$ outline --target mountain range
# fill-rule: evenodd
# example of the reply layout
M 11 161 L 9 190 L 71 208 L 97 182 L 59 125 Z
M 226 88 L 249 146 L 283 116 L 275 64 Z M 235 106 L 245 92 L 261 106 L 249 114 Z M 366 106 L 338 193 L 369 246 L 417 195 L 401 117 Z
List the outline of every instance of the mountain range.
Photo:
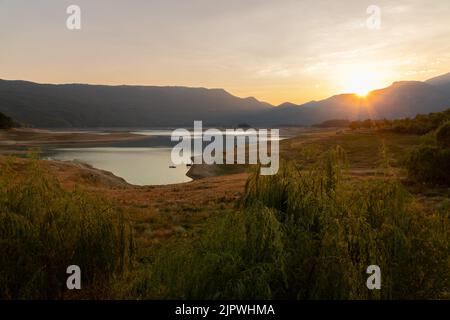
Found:
M 332 119 L 346 119 L 350 120 L 363 119 L 400 118 L 441 111 L 450 107 L 450 73 L 423 81 L 404 81 L 394 82 L 391 86 L 370 92 L 365 98 L 354 94 L 339 94 L 320 101 L 313 101 L 300 105 L 286 103 L 276 106 L 258 100 L 252 97 L 246 98 L 236 97 L 222 89 L 214 89 L 179 87 L 137 86 L 118 86 L 75 84 L 40 84 L 26 81 L 10 80 L 0 80 L 0 111 L 21 123 L 36 127 L 82 128 L 95 127 L 161 127 L 192 126 L 194 120 L 203 120 L 205 126 L 233 126 L 244 124 L 257 126 L 302 125 L 306 126 Z

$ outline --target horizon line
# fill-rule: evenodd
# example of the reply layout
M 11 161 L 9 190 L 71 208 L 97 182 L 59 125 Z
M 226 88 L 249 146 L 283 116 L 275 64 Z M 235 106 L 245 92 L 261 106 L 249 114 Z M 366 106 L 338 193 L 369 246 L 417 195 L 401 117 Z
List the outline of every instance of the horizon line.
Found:
M 168 88 L 182 88 L 193 89 L 216 90 L 221 90 L 235 97 L 242 99 L 254 99 L 262 103 L 268 104 L 274 107 L 279 107 L 283 105 L 288 104 L 299 106 L 310 103 L 328 99 L 335 96 L 344 95 L 354 95 L 360 97 L 362 97 L 356 93 L 352 92 L 344 92 L 336 93 L 330 96 L 321 98 L 322 99 L 316 100 L 316 99 L 307 101 L 302 103 L 295 103 L 288 101 L 283 102 L 278 104 L 274 104 L 266 101 L 261 100 L 254 96 L 250 96 L 244 97 L 236 95 L 224 88 L 216 87 L 191 86 L 181 85 L 163 85 L 141 84 L 111 84 L 97 83 L 75 82 L 52 83 L 48 82 L 40 82 L 32 80 L 16 79 L 8 79 L 0 78 L 0 81 L 23 82 L 27 82 L 40 85 L 77 85 L 94 86 L 117 87 L 145 87 Z M 419 80 L 399 80 L 393 81 L 389 86 L 373 89 L 366 95 L 370 95 L 374 91 L 381 90 L 389 87 L 398 82 L 420 82 L 425 83 L 430 80 L 438 77 L 443 76 L 450 75 L 450 72 L 446 72 L 448 73 L 439 74 L 423 81 Z

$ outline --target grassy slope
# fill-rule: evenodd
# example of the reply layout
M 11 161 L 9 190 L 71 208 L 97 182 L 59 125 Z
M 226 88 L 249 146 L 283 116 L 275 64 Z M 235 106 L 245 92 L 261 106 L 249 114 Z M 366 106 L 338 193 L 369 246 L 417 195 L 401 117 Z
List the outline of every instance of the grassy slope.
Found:
M 72 188 L 76 185 L 109 199 L 125 210 L 127 218 L 132 224 L 138 249 L 138 261 L 151 260 L 154 246 L 164 245 L 169 239 L 176 240 L 195 237 L 208 224 L 211 217 L 235 211 L 235 202 L 242 194 L 247 177 L 244 166 L 238 170 L 226 166 L 217 172 L 225 175 L 210 177 L 184 184 L 148 187 L 137 187 L 124 184 L 118 180 L 114 183 L 110 181 L 106 183 L 103 176 L 94 170 L 89 171 L 86 167 L 54 162 L 49 166 L 66 188 Z M 282 142 L 280 147 L 283 158 L 307 162 L 333 145 L 343 146 L 348 156 L 350 179 L 370 179 L 377 175 L 377 171 L 381 160 L 380 149 L 384 142 L 392 166 L 397 169 L 408 149 L 419 143 L 419 136 L 362 131 L 356 132 L 347 131 L 329 132 L 330 131 L 302 135 Z M 426 207 L 438 209 L 440 211 L 448 211 L 450 207 L 450 193 L 448 189 L 432 189 L 422 186 L 412 185 L 407 188 L 413 192 L 415 198 Z M 401 178 L 405 175 L 399 167 L 396 172 Z M 234 171 L 238 173 L 226 174 Z
M 191 229 L 191 224 L 195 225 L 210 215 L 214 211 L 223 211 L 223 208 L 232 209 L 233 201 L 239 197 L 242 192 L 247 176 L 245 166 L 237 166 L 223 165 L 210 171 L 218 177 L 210 177 L 188 183 L 176 185 L 145 187 L 135 187 L 120 182 L 114 183 L 105 180 L 104 176 L 100 175 L 96 171 L 82 166 L 70 164 L 65 165 L 54 161 L 51 168 L 68 188 L 76 184 L 95 191 L 118 202 L 120 206 L 128 208 L 138 231 L 146 240 L 177 233 L 173 230 Z M 349 172 L 356 176 L 369 177 L 375 174 L 382 160 L 380 149 L 384 142 L 392 166 L 398 167 L 407 151 L 419 142 L 419 137 L 415 135 L 405 135 L 364 131 L 340 131 L 336 132 L 325 131 L 307 134 L 302 134 L 297 137 L 282 141 L 280 145 L 282 158 L 293 160 L 302 160 L 308 163 L 308 157 L 312 161 L 319 154 L 333 146 L 340 145 L 347 153 L 349 164 Z M 404 173 L 399 169 L 399 175 Z
M 82 165 L 57 162 L 50 162 L 50 168 L 67 188 L 72 188 L 77 185 L 109 198 L 127 210 L 129 217 L 133 222 L 139 239 L 146 245 L 158 243 L 160 239 L 176 234 L 186 235 L 186 231 L 195 230 L 214 212 L 225 212 L 233 209 L 235 200 L 239 198 L 243 191 L 247 175 L 245 166 L 220 165 L 210 171 L 217 177 L 209 177 L 183 184 L 163 186 L 137 187 L 126 184 L 120 179 L 115 179 L 110 176 Z M 327 131 L 308 134 L 303 134 L 294 138 L 282 141 L 280 146 L 282 158 L 293 160 L 302 160 L 306 163 L 332 146 L 339 145 L 344 148 L 348 156 L 350 174 L 369 178 L 375 174 L 381 160 L 380 149 L 384 141 L 393 167 L 398 166 L 407 150 L 418 143 L 419 137 L 415 135 L 406 135 L 372 132 L 346 132 L 337 134 Z M 442 192 L 438 192 L 438 196 L 442 196 Z

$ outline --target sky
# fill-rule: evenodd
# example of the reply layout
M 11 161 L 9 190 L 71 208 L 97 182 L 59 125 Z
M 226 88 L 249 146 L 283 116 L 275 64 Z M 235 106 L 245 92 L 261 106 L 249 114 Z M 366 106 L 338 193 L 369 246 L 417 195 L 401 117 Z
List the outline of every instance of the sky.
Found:
M 424 80 L 450 71 L 450 0 L 369 0 L 313 1 L 285 0 L 71 0 L 0 0 L 0 78 L 25 80 L 46 83 L 128 84 L 222 88 L 239 97 L 252 96 L 275 105 L 285 102 L 301 103 L 325 98 L 338 93 L 355 92 L 363 94 L 370 89 L 385 87 L 398 80 Z M 78 5 L 81 10 L 81 30 L 69 30 L 65 24 L 70 15 L 65 12 L 70 5 Z M 373 4 L 379 11 L 366 10 Z

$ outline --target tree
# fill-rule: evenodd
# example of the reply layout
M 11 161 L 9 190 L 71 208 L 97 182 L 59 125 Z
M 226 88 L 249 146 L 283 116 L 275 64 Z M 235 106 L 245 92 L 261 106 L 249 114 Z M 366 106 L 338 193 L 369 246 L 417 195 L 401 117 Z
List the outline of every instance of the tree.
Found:
M 0 129 L 8 129 L 19 126 L 11 117 L 7 116 L 0 112 Z

